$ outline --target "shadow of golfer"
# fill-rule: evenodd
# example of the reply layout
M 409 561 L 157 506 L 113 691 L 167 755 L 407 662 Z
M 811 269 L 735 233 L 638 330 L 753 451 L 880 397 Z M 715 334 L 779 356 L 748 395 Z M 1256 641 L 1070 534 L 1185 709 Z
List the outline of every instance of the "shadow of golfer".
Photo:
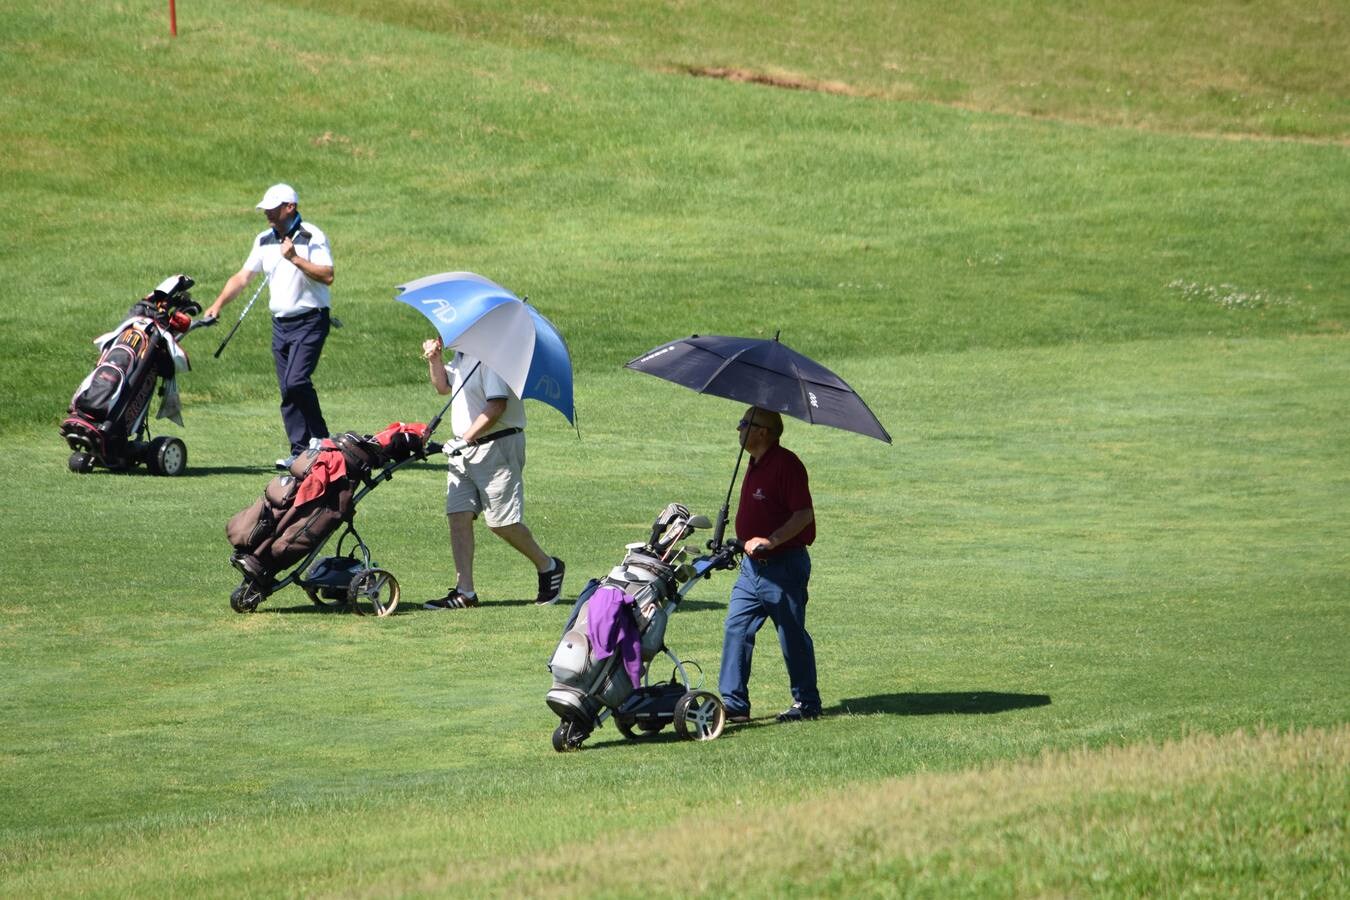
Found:
M 968 715 L 993 714 L 1019 709 L 1051 705 L 1051 697 L 1045 694 L 1022 694 L 987 691 L 963 691 L 959 692 L 881 694 L 866 697 L 842 699 L 837 705 L 823 710 L 828 714 L 884 714 L 908 716 L 929 715 Z

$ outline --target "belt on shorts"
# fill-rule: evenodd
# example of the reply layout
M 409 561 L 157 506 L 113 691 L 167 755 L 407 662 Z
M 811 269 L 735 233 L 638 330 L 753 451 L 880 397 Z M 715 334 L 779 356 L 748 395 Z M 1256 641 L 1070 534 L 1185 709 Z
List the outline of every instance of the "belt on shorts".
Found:
M 517 427 L 513 427 L 492 432 L 477 439 L 473 442 L 476 445 L 488 443 L 497 439 L 509 436 L 514 434 L 521 433 L 524 429 Z

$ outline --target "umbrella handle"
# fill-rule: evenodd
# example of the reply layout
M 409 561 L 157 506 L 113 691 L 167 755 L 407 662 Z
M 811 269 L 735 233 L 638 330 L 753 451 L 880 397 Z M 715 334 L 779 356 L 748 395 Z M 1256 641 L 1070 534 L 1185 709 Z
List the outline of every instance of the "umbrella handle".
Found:
M 729 506 L 731 494 L 734 488 L 740 465 L 745 452 L 743 444 L 739 451 L 724 503 L 720 509 L 713 535 L 708 545 L 709 549 L 716 550 L 721 547 L 729 515 Z

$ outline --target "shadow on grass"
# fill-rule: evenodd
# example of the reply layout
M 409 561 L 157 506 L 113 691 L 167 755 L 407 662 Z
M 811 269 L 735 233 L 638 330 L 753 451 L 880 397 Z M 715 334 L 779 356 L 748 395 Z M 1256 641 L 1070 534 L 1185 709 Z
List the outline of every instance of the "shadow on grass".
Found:
M 284 607 L 276 606 L 272 607 L 260 606 L 257 612 L 269 612 L 281 614 L 298 614 L 309 613 L 332 614 L 355 614 L 350 608 L 342 605 L 332 606 L 337 601 L 328 601 L 330 606 L 322 608 L 312 602 Z M 484 601 L 481 606 L 465 610 L 447 610 L 463 615 L 472 615 L 498 607 L 521 606 L 535 606 L 533 599 L 499 600 Z M 398 605 L 388 616 L 399 616 L 417 613 L 433 613 L 448 612 L 445 610 L 428 610 L 423 607 L 424 599 L 410 600 L 401 597 Z M 368 603 L 364 603 L 362 609 L 366 616 L 373 616 Z
M 289 606 L 260 606 L 257 612 L 261 613 L 268 612 L 278 614 L 316 613 L 348 613 L 346 608 L 321 608 L 311 602 Z M 482 605 L 473 609 L 486 611 L 496 607 L 525 607 L 537 605 L 533 599 L 484 600 Z M 398 607 L 389 615 L 394 616 L 409 614 L 415 612 L 437 612 L 437 610 L 424 610 L 422 604 L 423 600 L 410 601 L 405 598 L 401 598 Z M 679 611 L 698 611 L 723 608 L 723 604 L 705 601 L 683 601 L 679 607 Z M 550 607 L 566 610 L 573 604 L 566 597 Z M 474 610 L 450 610 L 456 612 L 472 614 Z
M 1050 705 L 1051 696 L 1043 694 L 1021 694 L 985 691 L 963 691 L 964 692 L 882 694 L 858 698 L 845 698 L 835 706 L 824 709 L 825 714 L 884 714 L 910 716 L 925 715 L 990 714 L 1019 709 Z
M 595 749 L 611 748 L 623 746 L 682 743 L 689 741 L 677 733 L 672 725 L 668 725 L 660 731 L 655 733 L 637 732 L 639 736 L 635 738 L 625 738 L 612 723 L 612 719 L 606 722 L 603 730 L 598 728 L 592 735 L 585 746 Z M 786 725 L 776 721 L 776 714 L 770 714 L 740 723 L 727 723 L 717 740 L 733 739 L 740 733 L 754 730 L 765 727 L 797 727 L 796 723 Z
M 725 609 L 727 603 L 714 601 L 684 600 L 678 605 L 678 612 L 692 612 Z
M 179 475 L 170 477 L 178 479 L 204 477 L 219 475 L 277 473 L 273 465 L 244 465 L 242 466 L 197 466 L 189 467 Z M 143 465 L 121 469 L 110 469 L 98 468 L 88 473 L 82 473 L 83 477 L 116 476 L 156 478 L 167 477 L 156 475 Z
M 274 464 L 260 464 L 251 465 L 191 466 L 174 478 L 194 478 L 225 475 L 252 474 L 259 475 L 264 474 L 275 475 L 279 473 Z M 110 475 L 140 476 L 147 477 L 159 477 L 141 465 L 129 468 L 113 470 L 97 469 L 92 474 L 100 473 Z M 427 463 L 405 465 L 399 472 L 413 471 L 421 469 L 442 471 L 445 467 Z
M 186 469 L 178 478 L 204 477 L 218 475 L 249 474 L 262 474 L 266 473 L 277 474 L 275 467 L 271 465 L 243 465 L 239 466 L 197 466 Z

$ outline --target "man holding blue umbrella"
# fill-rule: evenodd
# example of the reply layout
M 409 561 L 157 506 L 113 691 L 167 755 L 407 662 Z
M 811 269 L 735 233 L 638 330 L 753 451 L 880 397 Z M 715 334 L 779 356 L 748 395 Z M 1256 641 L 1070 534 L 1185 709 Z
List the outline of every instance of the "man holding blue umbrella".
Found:
M 561 560 L 544 553 L 523 521 L 524 410 L 521 398 L 538 400 L 558 410 L 571 423 L 574 419 L 572 366 L 566 342 L 552 322 L 501 285 L 473 272 L 449 272 L 423 277 L 397 287 L 396 300 L 417 310 L 435 325 L 440 338 L 423 342 L 423 356 L 428 360 L 430 378 L 439 393 L 453 396 L 428 427 L 433 432 L 448 408 L 455 438 L 444 446 L 449 459 L 447 510 L 458 580 L 445 596 L 424 604 L 428 609 L 459 609 L 479 605 L 473 579 L 474 519 L 482 513 L 490 529 L 533 563 L 539 574 L 537 605 L 555 604 L 561 595 L 565 567 Z M 457 351 L 448 367 L 442 358 L 445 346 Z
M 430 381 L 441 395 L 451 394 L 450 423 L 455 438 L 444 445 L 448 460 L 446 512 L 449 524 L 452 554 L 456 569 L 456 584 L 442 597 L 426 602 L 423 608 L 435 610 L 463 609 L 480 605 L 474 582 L 473 562 L 475 550 L 474 521 L 481 513 L 491 531 L 535 564 L 538 575 L 537 605 L 552 605 L 561 595 L 565 569 L 563 561 L 544 552 L 523 520 L 525 447 L 525 414 L 523 401 L 498 374 L 476 359 L 457 351 L 448 365 L 444 362 L 442 340 L 433 339 L 423 342 L 423 357 L 428 360 Z

